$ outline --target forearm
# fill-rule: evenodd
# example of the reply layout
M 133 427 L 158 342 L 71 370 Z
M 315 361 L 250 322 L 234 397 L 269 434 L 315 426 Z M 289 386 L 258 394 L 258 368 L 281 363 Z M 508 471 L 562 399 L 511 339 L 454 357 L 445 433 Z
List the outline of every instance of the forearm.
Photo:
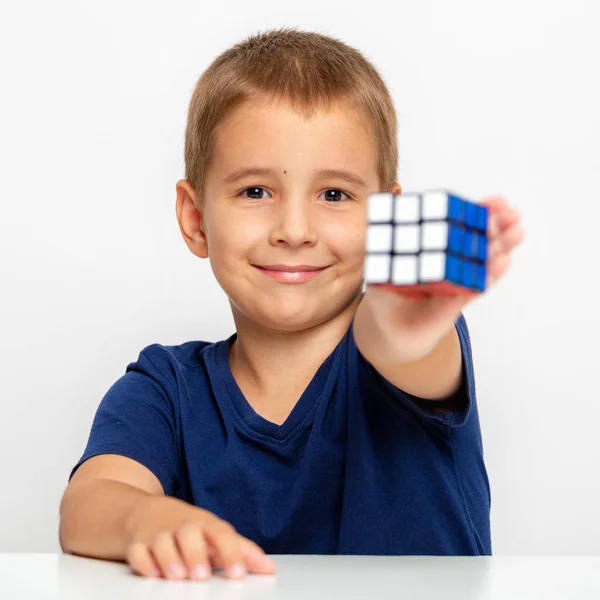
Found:
M 63 552 L 99 558 L 117 560 L 125 560 L 130 531 L 131 517 L 139 504 L 152 495 L 146 491 L 118 481 L 99 479 L 80 484 L 66 491 L 61 501 L 60 510 L 59 541 Z
M 438 344 L 431 353 L 420 360 L 412 363 L 398 364 L 391 363 L 387 364 L 383 363 L 381 374 L 397 387 L 420 398 L 435 400 L 442 400 L 451 396 L 459 389 L 462 381 L 462 357 L 459 338 L 456 329 L 452 329 Z
M 354 335 L 358 349 L 380 374 L 397 387 L 411 394 L 424 399 L 442 400 L 451 396 L 458 390 L 462 382 L 462 351 L 456 327 L 452 327 L 429 353 L 418 360 L 408 362 L 403 355 L 403 340 L 393 335 L 377 322 L 370 310 L 364 310 L 359 319 L 357 314 L 354 325 Z

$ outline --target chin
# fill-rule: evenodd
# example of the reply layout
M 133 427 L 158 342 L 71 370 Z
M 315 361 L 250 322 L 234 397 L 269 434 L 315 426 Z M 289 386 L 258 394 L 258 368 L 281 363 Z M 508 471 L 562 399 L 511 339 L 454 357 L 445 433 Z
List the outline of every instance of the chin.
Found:
M 311 328 L 323 322 L 327 321 L 330 316 L 320 311 L 307 311 L 305 306 L 298 310 L 284 309 L 280 306 L 277 310 L 264 313 L 257 319 L 265 326 L 275 330 L 288 332 L 301 331 Z
M 345 310 L 351 301 L 350 297 L 339 302 L 335 302 L 333 298 L 329 297 L 327 302 L 319 301 L 308 306 L 306 302 L 302 303 L 278 303 L 274 310 L 263 308 L 259 309 L 260 315 L 256 314 L 256 320 L 265 326 L 278 331 L 293 332 L 304 331 L 330 321 Z

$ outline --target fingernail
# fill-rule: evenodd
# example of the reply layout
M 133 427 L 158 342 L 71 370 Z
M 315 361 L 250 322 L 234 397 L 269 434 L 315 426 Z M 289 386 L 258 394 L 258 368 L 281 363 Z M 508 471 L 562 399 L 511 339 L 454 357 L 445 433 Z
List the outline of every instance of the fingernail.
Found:
M 243 565 L 239 564 L 235 564 L 230 567 L 227 571 L 228 576 L 232 578 L 243 578 L 246 574 L 246 569 Z
M 179 564 L 171 564 L 168 569 L 169 575 L 175 577 L 183 577 L 186 575 L 186 571 L 183 565 Z
M 209 574 L 208 568 L 204 565 L 198 564 L 200 565 L 195 565 L 192 570 L 192 577 L 195 579 L 204 579 L 208 578 Z
M 159 569 L 153 568 L 148 572 L 148 576 L 151 577 L 159 577 L 160 575 Z

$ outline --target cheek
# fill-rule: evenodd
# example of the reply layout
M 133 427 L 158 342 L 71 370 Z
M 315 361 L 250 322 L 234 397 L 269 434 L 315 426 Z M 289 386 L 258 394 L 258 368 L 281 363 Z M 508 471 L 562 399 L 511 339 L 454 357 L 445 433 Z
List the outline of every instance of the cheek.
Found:
M 219 226 L 211 228 L 208 238 L 209 250 L 219 262 L 239 261 L 241 259 L 251 259 L 253 249 L 264 243 L 265 234 L 264 223 L 262 226 L 254 220 L 246 218 L 242 215 L 224 215 L 219 217 Z
M 350 254 L 354 255 L 364 253 L 367 231 L 366 227 L 362 221 L 358 222 L 354 219 L 347 220 L 329 224 L 322 231 L 329 241 L 330 239 L 330 244 L 343 251 L 346 255 Z
M 350 222 L 330 224 L 323 233 L 329 241 L 328 242 L 331 249 L 339 258 L 351 263 L 360 262 L 364 259 L 366 236 L 366 227 L 361 223 Z

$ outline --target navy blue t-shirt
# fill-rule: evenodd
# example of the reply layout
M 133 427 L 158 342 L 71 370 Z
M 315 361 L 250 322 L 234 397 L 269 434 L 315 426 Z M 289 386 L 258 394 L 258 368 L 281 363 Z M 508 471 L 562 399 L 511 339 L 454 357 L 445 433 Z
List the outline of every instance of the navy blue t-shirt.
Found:
M 402 391 L 381 376 L 356 348 L 352 323 L 341 341 L 320 367 L 281 427 L 263 418 L 247 402 L 233 376 L 228 359 L 229 348 L 237 334 L 219 342 L 191 341 L 173 346 L 154 344 L 145 347 L 103 397 L 95 416 L 85 452 L 71 474 L 87 459 L 97 454 L 114 453 L 134 459 L 152 471 L 160 481 L 165 493 L 210 511 L 233 525 L 240 534 L 258 543 L 268 554 L 471 555 L 491 555 L 490 489 L 484 461 L 468 328 L 462 314 L 456 323 L 462 348 L 464 381 L 458 400 L 462 405 L 451 412 L 434 412 L 435 401 L 423 400 Z

